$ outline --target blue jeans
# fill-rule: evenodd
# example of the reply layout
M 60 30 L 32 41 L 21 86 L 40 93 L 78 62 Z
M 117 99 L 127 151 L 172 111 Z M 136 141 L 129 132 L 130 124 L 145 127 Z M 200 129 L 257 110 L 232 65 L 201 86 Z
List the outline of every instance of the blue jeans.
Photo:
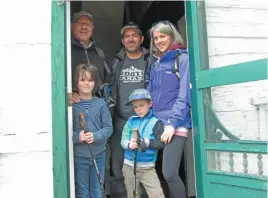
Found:
M 75 172 L 75 190 L 76 198 L 103 198 L 102 192 L 99 183 L 96 170 L 94 164 L 92 160 L 92 158 L 79 156 L 75 156 L 74 158 Z M 104 183 L 105 163 L 105 151 L 103 152 L 98 154 L 95 159 L 99 170 L 102 183 Z

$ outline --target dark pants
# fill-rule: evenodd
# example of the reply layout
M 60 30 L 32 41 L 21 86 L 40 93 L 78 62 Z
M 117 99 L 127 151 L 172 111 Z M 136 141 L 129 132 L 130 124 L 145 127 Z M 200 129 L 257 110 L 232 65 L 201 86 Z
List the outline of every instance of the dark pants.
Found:
M 185 186 L 178 174 L 179 169 L 184 148 L 185 147 L 186 137 L 178 136 L 173 136 L 173 137 L 170 143 L 165 145 L 165 147 L 163 153 L 163 162 L 162 169 L 164 177 L 169 187 L 170 193 L 170 197 L 177 198 L 186 198 L 186 191 Z
M 124 177 L 122 172 L 124 157 L 124 151 L 120 144 L 121 140 L 122 133 L 124 126 L 127 121 L 127 120 L 119 118 L 116 118 L 115 120 L 113 136 L 112 134 L 110 143 L 111 149 L 111 168 L 113 177 L 114 177 L 111 182 L 110 195 L 111 198 L 125 198 L 127 197 L 126 192 L 126 190 L 124 182 Z

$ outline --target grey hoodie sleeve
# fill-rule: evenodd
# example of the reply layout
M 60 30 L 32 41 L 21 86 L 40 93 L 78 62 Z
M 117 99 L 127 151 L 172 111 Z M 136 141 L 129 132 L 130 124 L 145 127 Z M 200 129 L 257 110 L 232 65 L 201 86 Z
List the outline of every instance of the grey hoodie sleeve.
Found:
M 111 136 L 113 131 L 111 115 L 109 110 L 105 102 L 101 109 L 101 115 L 102 125 L 100 129 L 100 130 L 93 134 L 94 140 L 94 142 L 99 143 L 103 143 L 107 141 L 110 136 Z

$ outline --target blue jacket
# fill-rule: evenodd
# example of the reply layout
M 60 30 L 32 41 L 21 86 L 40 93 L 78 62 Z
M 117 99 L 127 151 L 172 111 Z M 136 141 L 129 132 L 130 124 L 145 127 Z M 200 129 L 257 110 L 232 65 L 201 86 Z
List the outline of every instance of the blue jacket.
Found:
M 160 140 L 160 138 L 163 132 L 163 125 L 160 120 L 153 116 L 152 111 L 151 109 L 144 118 L 137 117 L 139 116 L 134 116 L 130 117 L 123 130 L 122 134 L 121 145 L 125 150 L 124 156 L 126 162 L 126 160 L 134 162 L 133 161 L 134 155 L 134 151 L 129 149 L 128 145 L 130 141 L 133 136 L 132 130 L 136 128 L 140 129 L 139 130 L 139 135 L 140 139 L 145 138 L 143 139 L 148 139 L 150 143 L 149 144 L 145 152 L 142 152 L 138 151 L 137 154 L 137 159 L 138 167 L 140 163 L 144 166 L 152 165 L 153 167 L 157 157 L 157 149 L 161 149 L 165 146 L 164 145 Z
M 149 72 L 147 75 L 147 80 L 148 84 L 147 89 L 151 94 L 153 102 L 153 107 L 152 107 L 154 115 L 162 121 L 164 125 L 168 125 L 170 123 L 174 128 L 183 127 L 187 128 L 191 128 L 191 121 L 190 108 L 191 104 L 190 97 L 190 76 L 189 69 L 188 54 L 186 50 L 176 49 L 178 50 L 170 50 L 163 56 L 159 60 L 154 62 L 150 67 Z M 179 80 L 174 71 L 174 65 L 179 52 L 180 53 L 178 66 L 180 75 L 180 79 Z
M 80 143 L 79 138 L 79 134 L 81 130 L 79 119 L 79 114 L 84 113 L 85 120 L 86 124 L 86 128 L 93 133 L 94 141 L 91 145 L 92 151 L 95 156 L 101 152 L 105 151 L 108 138 L 111 136 L 113 130 L 112 127 L 112 121 L 110 113 L 108 108 L 106 104 L 102 98 L 94 97 L 90 100 L 82 100 L 77 104 L 73 104 L 73 135 L 74 151 L 74 155 L 79 156 L 87 157 L 91 157 L 89 152 L 88 143 Z

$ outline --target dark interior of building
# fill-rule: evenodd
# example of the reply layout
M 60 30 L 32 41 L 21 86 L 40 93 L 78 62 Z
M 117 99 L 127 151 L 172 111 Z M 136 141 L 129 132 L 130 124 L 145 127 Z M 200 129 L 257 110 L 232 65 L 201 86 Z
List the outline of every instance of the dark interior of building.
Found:
M 143 46 L 148 49 L 149 45 L 148 31 L 153 23 L 163 20 L 168 20 L 178 27 L 185 41 L 186 39 L 186 31 L 184 15 L 185 14 L 184 3 L 183 1 L 115 1 L 71 1 L 71 14 L 78 11 L 83 10 L 90 12 L 93 16 L 95 25 L 95 28 L 93 38 L 96 43 L 103 49 L 108 59 L 112 59 L 116 52 L 122 47 L 121 45 L 120 30 L 123 25 L 131 21 L 139 24 L 143 32 L 144 37 L 144 41 Z M 107 38 L 107 32 L 109 32 L 109 36 Z

